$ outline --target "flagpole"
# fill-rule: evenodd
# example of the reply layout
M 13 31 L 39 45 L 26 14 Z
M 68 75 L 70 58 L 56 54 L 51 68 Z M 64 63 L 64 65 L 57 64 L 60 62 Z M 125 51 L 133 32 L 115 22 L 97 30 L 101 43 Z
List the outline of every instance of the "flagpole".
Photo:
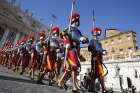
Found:
M 71 18 L 72 20 L 72 16 L 74 8 L 74 4 L 75 2 L 73 0 L 71 8 L 70 20 L 68 28 L 69 33 L 70 32 L 71 20 L 72 22 Z M 65 55 L 64 60 L 64 65 L 66 63 L 67 55 L 68 50 L 67 49 L 69 48 L 66 47 Z
M 92 20 L 92 26 L 94 30 L 95 27 L 95 13 L 93 8 L 93 13 L 92 18 L 93 22 Z
M 95 21 L 93 19 L 92 26 L 94 30 L 95 27 Z
M 68 31 L 70 31 L 70 27 L 71 23 L 72 20 L 71 20 L 74 8 L 74 4 L 75 2 L 73 0 L 72 4 L 70 17 L 69 27 Z
M 92 15 L 92 29 L 96 28 L 95 27 L 95 13 L 93 8 Z M 96 38 L 97 40 L 97 36 L 93 36 Z

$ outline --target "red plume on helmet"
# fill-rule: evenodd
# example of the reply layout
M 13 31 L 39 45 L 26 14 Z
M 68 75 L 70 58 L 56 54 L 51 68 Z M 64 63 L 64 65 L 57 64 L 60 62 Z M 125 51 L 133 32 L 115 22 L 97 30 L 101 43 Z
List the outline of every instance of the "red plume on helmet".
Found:
M 75 12 L 71 14 L 73 15 L 70 17 L 71 22 L 73 23 L 77 21 L 79 21 L 80 15 L 79 13 Z
M 26 41 L 26 37 L 24 36 L 22 36 L 20 40 L 20 44 L 24 44 Z
M 58 33 L 59 35 L 59 30 L 60 32 L 59 27 L 55 26 L 53 26 L 51 30 L 51 33 Z
M 10 48 L 14 48 L 14 44 L 12 43 L 10 43 Z
M 92 34 L 96 36 L 100 36 L 102 31 L 99 27 L 96 27 L 92 29 L 91 32 Z
M 28 40 L 34 40 L 34 33 L 31 32 L 28 37 Z
M 11 44 L 11 42 L 7 42 L 6 44 L 6 48 L 10 48 Z
M 41 31 L 39 34 L 40 40 L 44 39 L 45 37 L 45 31 Z

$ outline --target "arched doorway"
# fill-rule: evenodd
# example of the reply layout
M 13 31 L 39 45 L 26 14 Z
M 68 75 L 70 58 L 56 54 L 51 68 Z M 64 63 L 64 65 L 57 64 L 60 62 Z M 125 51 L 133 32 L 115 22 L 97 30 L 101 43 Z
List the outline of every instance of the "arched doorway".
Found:
M 4 27 L 3 29 L 0 25 L 0 42 L 2 38 L 4 33 Z

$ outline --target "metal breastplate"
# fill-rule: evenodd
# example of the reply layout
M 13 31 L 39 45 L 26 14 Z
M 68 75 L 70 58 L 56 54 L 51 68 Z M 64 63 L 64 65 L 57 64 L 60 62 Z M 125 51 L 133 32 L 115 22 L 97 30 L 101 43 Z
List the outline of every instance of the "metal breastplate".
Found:
M 91 40 L 89 44 L 94 47 L 96 51 L 102 53 L 103 50 L 101 45 L 99 41 L 95 40 Z
M 82 35 L 80 31 L 75 27 L 71 27 L 70 32 L 69 32 L 67 28 L 67 30 L 71 38 L 76 44 L 80 44 L 80 38 Z
M 26 45 L 26 50 L 29 52 L 31 48 L 32 44 L 28 43 Z
M 39 53 L 41 52 L 41 47 L 42 49 L 41 43 L 38 42 L 35 47 L 35 48 L 38 54 Z
M 57 38 L 50 38 L 50 47 L 53 48 L 59 48 L 59 42 Z
M 81 34 L 80 33 L 78 30 L 73 30 L 75 31 L 71 31 L 71 38 L 76 41 L 80 41 Z

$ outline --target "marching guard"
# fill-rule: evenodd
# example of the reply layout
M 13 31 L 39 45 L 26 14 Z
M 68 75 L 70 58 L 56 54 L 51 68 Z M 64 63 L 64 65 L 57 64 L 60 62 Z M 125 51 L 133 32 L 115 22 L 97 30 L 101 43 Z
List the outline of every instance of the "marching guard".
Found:
M 55 76 L 57 79 L 57 76 L 60 74 L 58 74 L 61 67 L 61 63 L 60 61 L 61 57 L 60 59 L 61 55 L 60 54 L 59 55 L 60 51 L 59 39 L 60 41 L 59 36 L 59 28 L 55 26 L 54 25 L 51 29 L 49 36 L 45 41 L 46 44 L 45 45 L 43 48 L 43 54 L 44 52 L 43 56 L 44 54 L 43 60 L 43 64 L 41 66 L 40 75 L 39 73 L 39 78 L 38 82 L 42 83 L 42 79 L 43 80 L 46 73 L 48 74 L 49 80 L 49 85 L 52 85 L 53 81 L 56 81 L 54 80 Z
M 74 92 L 79 90 L 80 88 L 79 84 L 78 83 L 77 77 L 77 73 L 80 73 L 77 71 L 81 69 L 80 58 L 79 60 L 80 50 L 80 42 L 84 43 L 82 44 L 87 43 L 88 39 L 82 35 L 79 29 L 78 28 L 80 24 L 80 19 L 79 21 L 80 16 L 79 13 L 73 13 L 71 17 L 70 16 L 71 23 L 69 28 L 68 28 L 63 32 L 62 33 L 62 38 L 64 39 L 65 53 L 64 68 L 64 72 L 58 83 L 58 87 L 59 85 L 60 87 L 68 80 L 65 80 L 70 78 L 68 77 L 72 77 L 73 85 L 72 84 L 73 90 L 72 88 L 73 92 Z
M 21 67 L 20 71 L 21 69 L 20 74 L 20 75 L 24 74 L 22 73 L 25 72 L 25 68 L 28 66 L 30 57 L 28 52 L 26 48 L 26 40 L 27 40 L 25 36 L 21 38 L 20 44 L 19 49 L 20 47 L 20 56 L 18 62 L 18 66 Z
M 29 70 L 28 74 L 29 72 L 29 76 L 33 81 L 34 77 L 35 69 L 36 69 L 38 61 L 39 61 L 39 54 L 38 56 L 37 52 L 35 48 L 34 41 L 34 33 L 30 33 L 28 37 L 28 40 L 26 44 L 26 49 L 28 52 L 30 56 L 29 65 L 28 66 Z
M 12 59 L 14 67 L 13 69 L 14 73 L 17 69 L 18 71 L 18 61 L 20 56 L 19 53 L 18 42 L 16 46 L 15 44 L 12 54 Z
M 48 43 L 50 47 L 50 51 L 48 52 L 52 52 L 53 50 L 53 56 L 55 68 L 54 71 L 55 69 L 55 80 L 56 82 L 59 77 L 61 69 L 61 67 L 64 56 L 63 54 L 64 52 L 62 48 L 63 48 L 61 45 L 61 41 L 60 37 L 59 33 L 60 35 L 60 31 L 59 27 L 55 26 L 53 26 L 50 33 L 51 34 L 50 39 L 46 40 L 49 41 L 47 40 L 51 41 Z
M 104 81 L 104 77 L 103 64 L 103 57 L 102 59 L 103 53 L 103 49 L 100 42 L 99 41 L 99 36 L 101 35 L 101 31 L 102 31 L 100 28 L 96 27 L 94 28 L 93 28 L 91 32 L 93 37 L 90 41 L 88 47 L 88 51 L 91 52 L 91 71 L 89 75 L 90 75 L 91 82 L 90 82 L 88 91 L 91 92 L 95 92 L 95 81 L 97 77 L 102 87 L 102 93 L 106 93 Z

